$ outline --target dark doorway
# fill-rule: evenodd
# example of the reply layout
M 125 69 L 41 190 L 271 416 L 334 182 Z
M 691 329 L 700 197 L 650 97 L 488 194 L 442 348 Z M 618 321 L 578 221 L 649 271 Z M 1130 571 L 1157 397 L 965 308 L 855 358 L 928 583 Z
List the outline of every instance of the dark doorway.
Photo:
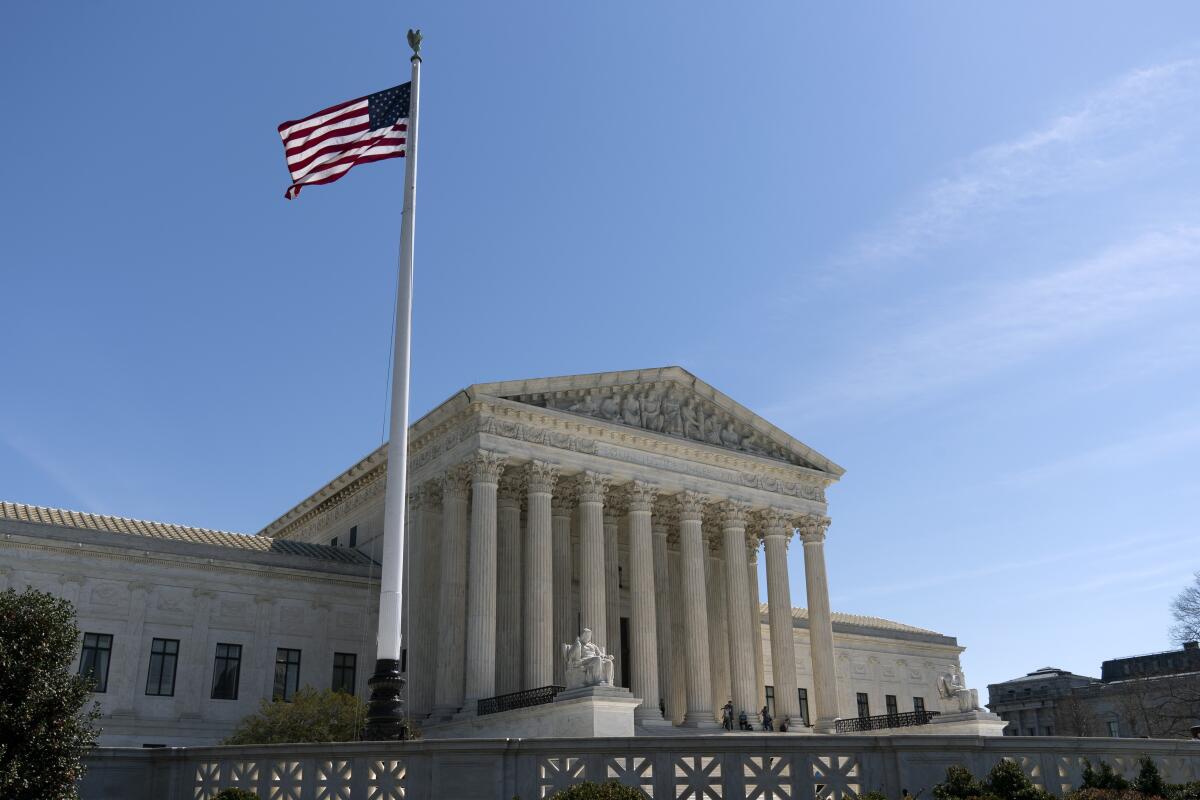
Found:
M 620 620 L 620 672 L 617 683 L 621 686 L 626 688 L 630 688 L 631 684 L 630 678 L 631 674 L 630 663 L 631 658 L 630 651 L 629 622 L 629 618 L 622 617 Z

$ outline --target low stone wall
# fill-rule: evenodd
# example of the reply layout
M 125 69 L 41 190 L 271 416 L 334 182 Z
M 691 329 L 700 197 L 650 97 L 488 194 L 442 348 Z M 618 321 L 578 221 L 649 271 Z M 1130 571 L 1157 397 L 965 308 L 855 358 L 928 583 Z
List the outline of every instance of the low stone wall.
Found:
M 639 787 L 656 800 L 687 798 L 843 800 L 876 788 L 897 799 L 903 789 L 926 792 L 943 778 L 947 766 L 962 765 L 981 776 L 1002 758 L 1015 760 L 1036 784 L 1058 795 L 1078 786 L 1084 758 L 1107 761 L 1126 776 L 1134 776 L 1140 755 L 1153 756 L 1168 782 L 1200 780 L 1200 742 L 1185 740 L 1093 739 L 1053 737 L 800 736 L 744 735 L 616 738 L 612 739 L 434 740 L 400 743 L 365 743 L 152 749 L 98 748 L 88 759 L 89 772 L 81 785 L 81 800 L 210 800 L 221 788 L 235 786 L 255 791 L 265 800 L 406 800 L 429 798 L 460 800 L 539 800 L 582 780 L 613 780 Z

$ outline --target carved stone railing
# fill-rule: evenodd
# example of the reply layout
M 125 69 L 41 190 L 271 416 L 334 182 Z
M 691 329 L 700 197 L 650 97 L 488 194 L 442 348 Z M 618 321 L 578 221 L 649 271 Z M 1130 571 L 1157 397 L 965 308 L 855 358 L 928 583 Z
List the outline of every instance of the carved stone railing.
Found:
M 543 799 L 582 781 L 616 781 L 658 798 L 695 798 L 741 800 L 750 796 L 815 800 L 853 800 L 873 789 L 898 798 L 903 788 L 929 797 L 933 786 L 945 779 L 947 765 L 961 765 L 980 777 L 1001 760 L 1014 761 L 1037 787 L 1060 796 L 1079 787 L 1086 763 L 1106 762 L 1128 780 L 1136 777 L 1141 756 L 1151 757 L 1169 784 L 1200 780 L 1200 749 L 1193 741 L 1101 738 L 922 736 L 744 734 L 708 736 L 678 736 L 591 739 L 464 739 L 182 748 L 98 748 L 84 758 L 88 769 L 80 787 L 81 800 L 212 800 L 223 788 L 238 787 L 277 800 L 413 800 L 417 798 L 452 798 L 459 800 Z
M 932 718 L 939 715 L 939 711 L 915 711 L 902 713 L 852 718 L 838 719 L 836 723 L 836 732 L 840 734 L 858 732 L 924 725 L 930 723 Z
M 566 687 L 551 685 L 498 696 L 477 701 L 477 715 L 484 715 L 545 704 L 552 702 L 555 698 Z

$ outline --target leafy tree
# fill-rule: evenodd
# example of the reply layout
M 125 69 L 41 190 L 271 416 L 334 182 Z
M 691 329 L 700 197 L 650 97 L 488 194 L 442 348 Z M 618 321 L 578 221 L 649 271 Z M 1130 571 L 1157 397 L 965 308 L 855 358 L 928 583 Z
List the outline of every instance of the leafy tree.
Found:
M 250 791 L 238 788 L 228 788 L 219 792 L 212 800 L 260 800 L 259 795 Z
M 622 785 L 615 781 L 610 781 L 602 783 L 583 782 L 560 791 L 551 796 L 551 800 L 645 800 L 645 795 L 638 789 Z
M 1184 588 L 1172 602 L 1171 609 L 1175 622 L 1170 631 L 1170 635 L 1175 642 L 1181 644 L 1188 641 L 1195 641 L 1200 640 L 1200 570 L 1194 574 L 1193 582 Z
M 306 686 L 298 690 L 290 702 L 262 700 L 257 711 L 241 720 L 225 744 L 233 745 L 353 741 L 358 739 L 366 718 L 366 704 L 352 695 L 340 691 L 318 690 Z
M 1113 770 L 1112 766 L 1103 760 L 1099 761 L 1099 770 L 1094 769 L 1089 759 L 1084 759 L 1081 789 L 1097 789 L 1117 791 L 1123 791 L 1130 788 L 1129 782 Z
M 13 588 L 0 593 L 0 796 L 8 800 L 73 800 L 77 797 L 76 784 L 85 771 L 80 759 L 93 746 L 98 733 L 92 724 L 99 715 L 98 706 L 83 710 L 90 697 L 90 680 L 69 672 L 80 639 L 71 602 L 30 588 L 18 594 Z

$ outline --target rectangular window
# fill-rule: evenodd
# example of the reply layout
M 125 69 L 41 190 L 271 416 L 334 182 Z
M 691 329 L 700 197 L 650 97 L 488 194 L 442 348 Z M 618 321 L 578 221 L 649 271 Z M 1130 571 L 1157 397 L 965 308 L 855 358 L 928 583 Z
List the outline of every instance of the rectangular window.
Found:
M 806 688 L 798 688 L 798 694 L 799 704 L 803 725 L 807 727 L 811 726 L 809 710 L 808 692 Z
M 868 693 L 857 693 L 857 702 L 858 718 L 865 718 L 870 716 Z
M 925 712 L 925 705 L 923 697 L 913 697 L 913 707 L 915 712 Z
M 330 546 L 333 547 L 337 547 L 338 545 L 338 537 L 333 537 L 330 542 Z
M 332 689 L 353 695 L 355 691 L 356 669 L 356 654 L 350 653 L 334 653 Z
M 108 675 L 112 646 L 112 635 L 92 633 L 85 633 L 83 641 L 79 670 L 79 675 L 90 676 L 92 681 L 92 691 L 96 693 L 106 693 Z
M 157 696 L 173 696 L 174 692 L 180 640 L 153 638 L 145 695 Z
M 218 643 L 216 649 L 211 698 L 216 699 L 236 700 L 238 696 L 241 654 L 242 650 L 242 645 Z
M 1108 735 L 1111 737 L 1119 737 L 1119 726 L 1117 720 L 1111 720 L 1107 722 L 1108 726 Z
M 298 649 L 278 648 L 275 669 L 273 696 L 273 700 L 291 701 L 299 685 L 300 661 L 301 651 Z
M 357 526 L 351 526 L 349 533 L 349 547 L 356 547 L 357 541 Z
M 775 705 L 774 690 L 773 686 L 767 685 L 765 688 L 765 703 L 771 716 L 775 717 Z
M 898 715 L 898 708 L 897 697 L 894 695 L 886 695 L 885 697 L 887 713 L 890 716 L 894 716 Z

